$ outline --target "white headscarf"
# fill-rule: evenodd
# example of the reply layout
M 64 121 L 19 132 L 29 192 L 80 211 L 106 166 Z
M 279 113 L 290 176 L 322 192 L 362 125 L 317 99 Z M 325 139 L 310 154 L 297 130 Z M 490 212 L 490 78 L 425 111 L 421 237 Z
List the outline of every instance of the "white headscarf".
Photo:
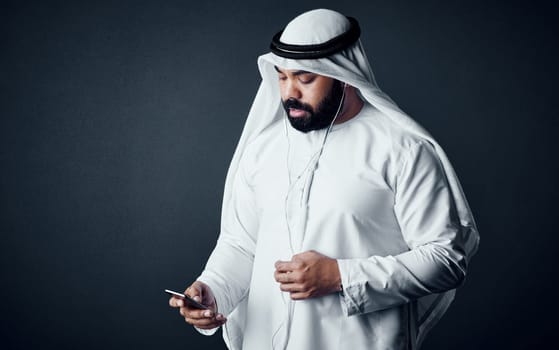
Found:
M 465 245 L 465 255 L 467 260 L 476 252 L 479 242 L 479 235 L 470 209 L 457 177 L 445 153 L 429 133 L 402 111 L 378 86 L 360 41 L 340 52 L 324 58 L 314 59 L 289 59 L 270 53 L 258 57 L 258 67 L 263 78 L 250 111 L 227 174 L 223 200 L 222 219 L 232 208 L 232 185 L 237 174 L 238 166 L 246 146 L 271 124 L 285 117 L 285 113 L 281 105 L 278 78 L 274 66 L 290 70 L 302 70 L 333 78 L 355 87 L 366 101 L 390 118 L 394 123 L 412 133 L 425 139 L 433 145 L 442 163 L 458 213 L 463 230 Z M 298 45 L 309 45 L 323 43 L 349 30 L 350 23 L 347 17 L 331 10 L 319 9 L 304 13 L 294 19 L 287 25 L 280 38 L 282 43 Z M 454 289 L 442 294 L 424 297 L 418 300 L 419 313 L 418 345 L 429 330 L 440 318 L 453 300 Z M 227 331 L 232 348 L 240 348 L 246 305 L 245 299 L 228 318 Z

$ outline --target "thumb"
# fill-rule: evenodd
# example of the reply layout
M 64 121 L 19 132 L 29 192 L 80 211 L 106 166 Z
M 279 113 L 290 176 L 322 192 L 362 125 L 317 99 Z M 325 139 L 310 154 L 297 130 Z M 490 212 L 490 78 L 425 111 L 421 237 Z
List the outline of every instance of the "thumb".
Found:
M 187 289 L 185 293 L 193 299 L 198 302 L 201 302 L 203 299 L 203 292 L 202 288 L 199 284 L 195 282 Z

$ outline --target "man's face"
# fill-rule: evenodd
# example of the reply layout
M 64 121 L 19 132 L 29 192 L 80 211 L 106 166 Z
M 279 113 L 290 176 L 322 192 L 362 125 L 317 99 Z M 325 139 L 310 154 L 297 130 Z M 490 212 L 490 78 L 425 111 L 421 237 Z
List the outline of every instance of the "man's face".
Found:
M 313 73 L 299 70 L 288 70 L 275 67 L 278 74 L 281 99 L 291 125 L 296 129 L 303 132 L 320 129 L 328 127 L 334 118 L 338 109 L 343 93 L 342 83 L 340 81 Z

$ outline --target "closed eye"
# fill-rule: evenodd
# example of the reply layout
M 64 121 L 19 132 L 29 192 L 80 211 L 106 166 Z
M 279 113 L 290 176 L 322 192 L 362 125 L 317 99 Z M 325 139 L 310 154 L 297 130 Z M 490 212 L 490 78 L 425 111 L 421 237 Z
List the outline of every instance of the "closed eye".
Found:
M 304 84 L 309 84 L 313 82 L 316 78 L 316 76 L 315 74 L 307 73 L 306 74 L 302 74 L 298 76 L 299 81 Z

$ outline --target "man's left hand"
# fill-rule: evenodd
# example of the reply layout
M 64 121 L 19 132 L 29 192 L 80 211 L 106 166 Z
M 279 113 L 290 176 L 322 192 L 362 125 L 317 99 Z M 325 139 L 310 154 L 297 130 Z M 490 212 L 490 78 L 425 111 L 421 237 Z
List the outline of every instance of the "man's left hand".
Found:
M 341 278 L 337 262 L 337 260 L 328 257 L 315 251 L 311 250 L 293 256 L 291 261 L 276 261 L 275 266 L 276 270 L 274 274 L 275 280 L 280 283 L 280 290 L 288 292 L 293 300 L 299 300 L 318 297 L 335 292 L 341 291 Z

